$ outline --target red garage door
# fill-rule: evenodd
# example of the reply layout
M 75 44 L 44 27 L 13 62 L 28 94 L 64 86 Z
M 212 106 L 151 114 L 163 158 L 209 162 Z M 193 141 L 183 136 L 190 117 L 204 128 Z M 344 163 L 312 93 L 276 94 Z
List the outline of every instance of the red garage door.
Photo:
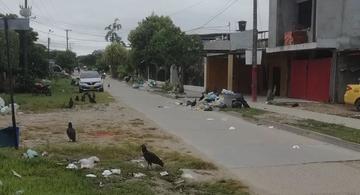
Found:
M 290 97 L 311 100 L 328 102 L 329 100 L 330 73 L 331 65 L 331 58 L 323 58 L 325 59 L 301 60 L 296 60 L 292 61 Z
M 308 65 L 307 94 L 307 99 L 311 100 L 328 102 L 330 98 L 329 96 L 330 82 L 330 80 L 331 58 L 325 58 L 327 59 L 322 59 L 310 60 Z
M 291 76 L 291 81 L 290 96 L 291 98 L 306 99 L 307 71 L 307 65 L 308 61 L 306 60 L 295 60 L 297 61 L 292 61 Z

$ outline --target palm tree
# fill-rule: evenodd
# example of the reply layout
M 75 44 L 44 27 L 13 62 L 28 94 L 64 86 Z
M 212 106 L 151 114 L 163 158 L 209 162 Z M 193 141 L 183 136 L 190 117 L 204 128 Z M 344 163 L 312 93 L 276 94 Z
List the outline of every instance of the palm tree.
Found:
M 117 33 L 122 27 L 122 25 L 118 22 L 120 21 L 117 17 L 112 24 L 109 25 L 104 29 L 108 31 L 105 36 L 105 40 L 114 43 L 112 42 L 122 43 L 121 38 Z

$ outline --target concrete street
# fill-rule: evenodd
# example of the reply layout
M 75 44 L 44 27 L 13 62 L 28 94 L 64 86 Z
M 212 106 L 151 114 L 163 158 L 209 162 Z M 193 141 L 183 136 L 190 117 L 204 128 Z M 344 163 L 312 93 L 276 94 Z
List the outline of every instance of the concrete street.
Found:
M 217 112 L 207 112 L 195 111 L 183 106 L 175 105 L 176 100 L 170 99 L 143 91 L 131 89 L 124 83 L 114 80 L 108 80 L 106 84 L 110 83 L 111 87 L 107 89 L 113 96 L 142 113 L 155 122 L 163 129 L 179 137 L 217 164 L 227 169 L 247 185 L 257 194 L 360 194 L 360 163 L 355 161 L 360 159 L 360 153 L 333 145 L 314 140 L 274 128 L 272 129 L 266 126 L 260 126 L 226 114 Z M 235 130 L 228 129 L 235 126 Z

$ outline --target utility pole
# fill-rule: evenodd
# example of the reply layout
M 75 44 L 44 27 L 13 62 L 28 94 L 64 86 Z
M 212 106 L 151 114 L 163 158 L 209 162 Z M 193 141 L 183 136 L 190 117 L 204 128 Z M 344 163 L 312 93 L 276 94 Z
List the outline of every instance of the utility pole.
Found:
M 68 34 L 70 30 L 71 32 L 71 29 L 65 29 L 66 33 L 66 51 L 70 50 L 69 49 L 69 39 Z
M 253 40 L 252 60 L 252 101 L 255 102 L 257 101 L 257 45 L 258 39 L 257 20 L 257 0 L 253 0 Z

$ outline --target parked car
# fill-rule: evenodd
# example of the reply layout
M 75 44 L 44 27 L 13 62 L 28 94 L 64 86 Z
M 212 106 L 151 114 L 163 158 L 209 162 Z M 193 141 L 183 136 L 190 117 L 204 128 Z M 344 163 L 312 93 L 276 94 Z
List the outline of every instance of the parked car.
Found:
M 103 82 L 100 75 L 97 71 L 82 71 L 80 74 L 79 88 L 79 92 L 81 93 L 84 91 L 98 91 L 102 92 L 104 91 Z
M 360 111 L 360 84 L 354 84 L 352 85 L 348 85 L 347 88 L 346 92 L 344 96 L 344 100 L 346 104 L 349 104 L 354 105 L 357 110 Z

